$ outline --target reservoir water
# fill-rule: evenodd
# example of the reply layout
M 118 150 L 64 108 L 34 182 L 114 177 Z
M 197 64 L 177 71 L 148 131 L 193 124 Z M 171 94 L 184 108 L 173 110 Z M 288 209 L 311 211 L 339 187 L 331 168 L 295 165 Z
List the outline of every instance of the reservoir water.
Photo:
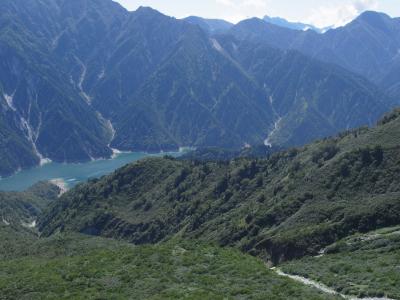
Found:
M 54 180 L 58 182 L 62 182 L 68 189 L 79 183 L 87 180 L 91 178 L 97 178 L 110 173 L 119 168 L 131 162 L 147 157 L 152 157 L 168 155 L 176 157 L 180 156 L 183 152 L 168 152 L 156 154 L 151 154 L 139 152 L 133 152 L 131 153 L 119 153 L 114 158 L 106 160 L 97 160 L 84 163 L 76 164 L 50 163 L 30 169 L 21 171 L 10 177 L 0 179 L 0 191 L 22 191 L 30 187 L 40 181 L 47 181 Z

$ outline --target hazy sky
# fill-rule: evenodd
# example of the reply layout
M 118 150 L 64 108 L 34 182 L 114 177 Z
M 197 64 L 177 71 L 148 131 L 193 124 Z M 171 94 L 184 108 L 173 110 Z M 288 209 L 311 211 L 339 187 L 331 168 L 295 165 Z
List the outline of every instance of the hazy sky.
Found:
M 280 16 L 292 21 L 303 21 L 321 27 L 332 25 L 339 26 L 345 24 L 353 19 L 362 12 L 366 10 L 375 10 L 385 12 L 394 17 L 400 16 L 400 0 L 113 0 L 120 3 L 129 10 L 135 10 L 140 6 L 150 6 L 168 15 L 180 18 L 195 15 L 208 18 L 219 18 L 228 20 L 232 22 L 236 22 L 249 17 L 261 17 L 265 15 L 274 16 Z

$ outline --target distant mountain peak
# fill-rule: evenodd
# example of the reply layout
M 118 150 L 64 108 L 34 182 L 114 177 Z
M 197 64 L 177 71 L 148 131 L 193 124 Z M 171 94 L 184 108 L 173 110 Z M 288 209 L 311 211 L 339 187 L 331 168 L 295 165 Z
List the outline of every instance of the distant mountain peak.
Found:
M 283 18 L 279 17 L 275 17 L 265 16 L 263 19 L 265 22 L 282 27 L 288 28 L 290 29 L 303 31 L 312 30 L 319 33 L 322 33 L 330 29 L 330 27 L 322 28 L 317 28 L 316 26 L 309 24 L 298 22 L 291 22 Z
M 196 16 L 190 16 L 184 19 L 185 21 L 199 26 L 204 30 L 211 33 L 220 33 L 225 31 L 228 30 L 234 26 L 233 24 L 227 21 L 220 19 L 209 19 L 203 18 Z
M 139 6 L 136 11 L 139 12 L 157 12 L 156 10 L 150 7 L 146 6 Z
M 141 6 L 134 12 L 147 15 L 160 15 L 162 14 L 158 11 L 150 7 L 145 6 Z
M 382 31 L 390 31 L 393 25 L 392 18 L 388 15 L 384 13 L 380 12 L 372 11 L 366 11 L 359 15 L 353 22 L 354 23 L 368 24 L 370 26 L 381 30 Z
M 140 6 L 136 11 L 132 12 L 132 15 L 136 18 L 143 20 L 148 20 L 146 21 L 148 25 L 155 24 L 159 21 L 163 19 L 171 19 L 172 17 L 167 16 L 162 13 L 161 12 L 150 7 L 142 6 Z
M 240 24 L 244 25 L 243 24 L 254 26 L 265 26 L 265 21 L 261 19 L 256 17 L 251 17 L 253 18 L 246 19 L 238 23 L 238 25 Z
M 356 18 L 353 22 L 360 22 L 368 24 L 375 27 L 382 27 L 382 26 L 386 27 L 386 25 L 392 21 L 391 17 L 388 15 L 384 13 L 373 11 L 365 11 Z
M 373 20 L 375 18 L 380 18 L 391 19 L 391 17 L 385 13 L 381 12 L 373 11 L 365 11 L 359 15 L 358 19 L 369 20 Z

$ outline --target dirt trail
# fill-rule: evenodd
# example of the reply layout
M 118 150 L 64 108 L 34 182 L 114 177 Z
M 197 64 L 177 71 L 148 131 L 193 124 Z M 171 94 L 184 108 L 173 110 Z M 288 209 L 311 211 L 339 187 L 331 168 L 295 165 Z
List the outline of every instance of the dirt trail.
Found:
M 312 280 L 301 276 L 288 274 L 284 272 L 277 268 L 271 268 L 271 271 L 272 270 L 280 276 L 286 277 L 292 279 L 296 281 L 315 288 L 327 294 L 335 295 L 339 296 L 344 299 L 351 300 L 394 300 L 396 299 L 384 298 L 386 297 L 380 298 L 359 298 L 351 296 L 341 294 L 337 292 L 333 289 L 321 283 Z

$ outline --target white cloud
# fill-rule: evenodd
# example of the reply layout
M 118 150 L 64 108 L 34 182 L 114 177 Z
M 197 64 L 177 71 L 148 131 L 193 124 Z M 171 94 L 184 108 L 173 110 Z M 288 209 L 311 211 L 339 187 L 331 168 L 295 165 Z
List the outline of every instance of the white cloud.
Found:
M 345 4 L 341 5 L 335 5 L 331 4 L 327 6 L 322 6 L 318 8 L 313 10 L 311 15 L 307 22 L 308 22 L 320 28 L 333 25 L 335 27 L 343 26 L 351 21 L 363 12 L 367 10 L 373 10 L 377 9 L 379 5 L 377 0 L 355 0 L 350 3 Z
M 236 6 L 234 2 L 231 0 L 214 0 L 217 2 L 215 3 L 221 4 L 227 6 L 234 7 Z
M 233 8 L 238 9 L 261 8 L 263 9 L 267 7 L 268 0 L 215 0 L 217 4 L 219 4 Z
M 353 3 L 354 7 L 357 11 L 358 13 L 362 13 L 364 11 L 371 9 L 377 9 L 378 7 L 378 1 L 376 0 L 358 0 Z
M 255 8 L 266 9 L 267 7 L 267 1 L 263 0 L 244 0 L 246 1 L 241 1 L 241 4 L 239 4 L 243 7 L 251 7 Z
M 257 17 L 261 17 L 265 15 L 267 10 L 269 0 L 215 0 L 217 4 L 221 5 L 226 6 L 226 12 L 220 17 L 231 22 L 236 23 L 244 19 L 257 16 Z M 258 13 L 254 13 L 256 10 Z

